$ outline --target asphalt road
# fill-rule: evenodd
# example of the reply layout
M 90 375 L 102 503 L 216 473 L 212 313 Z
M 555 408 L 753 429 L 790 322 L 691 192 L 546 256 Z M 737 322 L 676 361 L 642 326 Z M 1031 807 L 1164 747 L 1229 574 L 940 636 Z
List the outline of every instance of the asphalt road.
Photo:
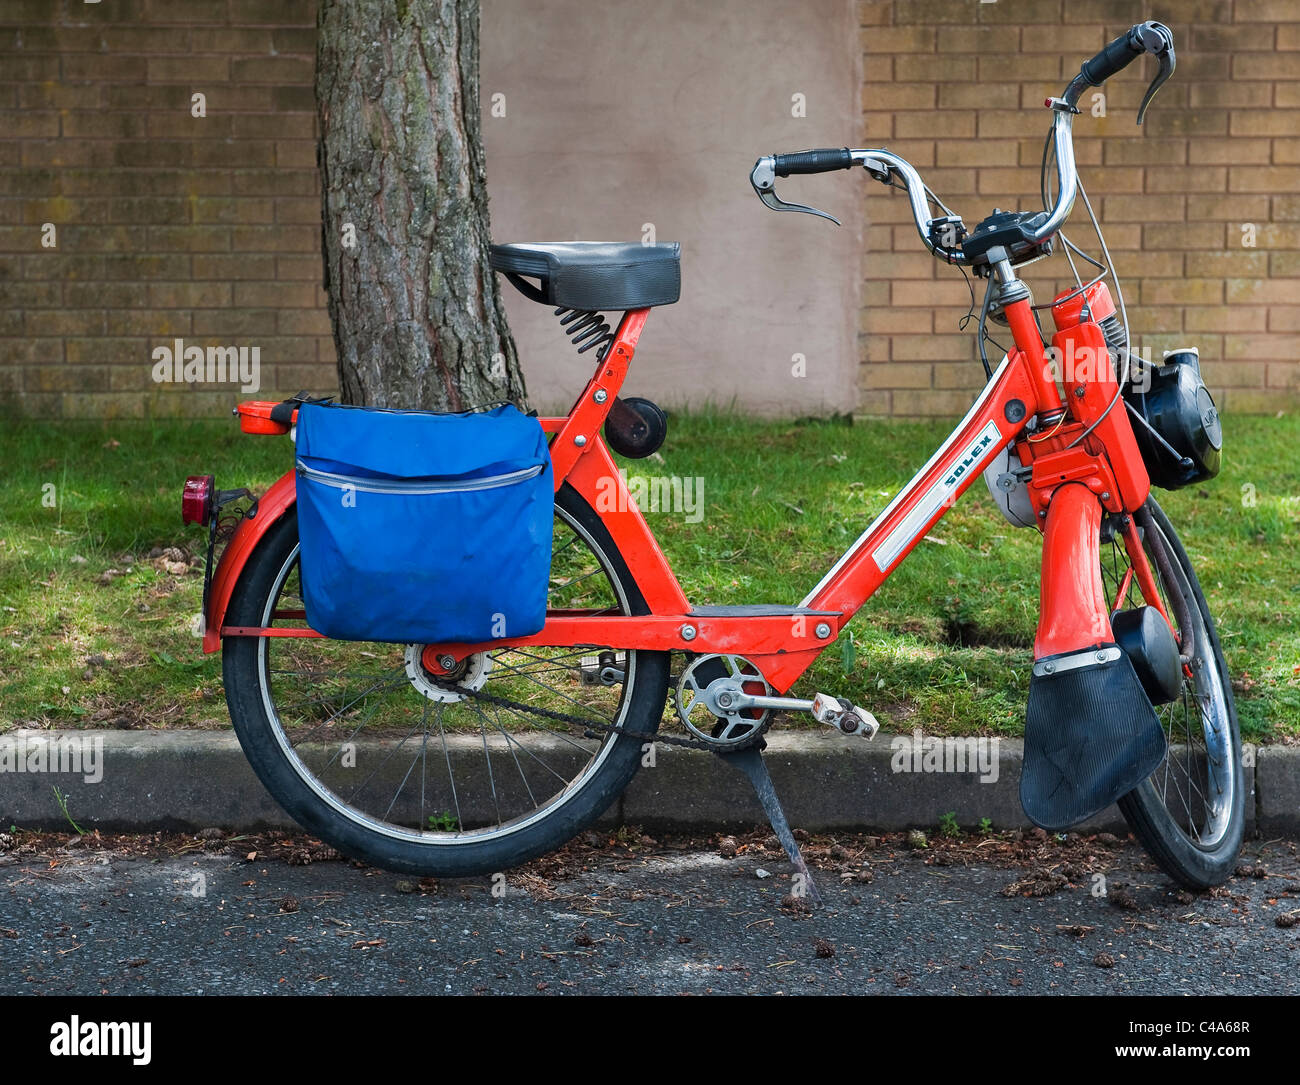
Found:
M 1131 845 L 1117 843 L 1083 861 L 1048 841 L 1033 858 L 984 862 L 978 840 L 943 852 L 908 850 L 899 837 L 841 845 L 838 868 L 818 872 L 827 907 L 808 915 L 790 899 L 789 865 L 755 843 L 728 860 L 710 839 L 596 847 L 509 874 L 494 887 L 489 878 L 419 884 L 339 859 L 296 866 L 264 851 L 250 861 L 243 842 L 215 854 L 188 838 L 148 850 L 42 846 L 0 854 L 0 994 L 524 993 L 528 994 L 857 993 L 1295 994 L 1300 991 L 1300 926 L 1278 926 L 1277 917 L 1300 907 L 1300 867 L 1294 842 L 1248 845 L 1243 873 L 1212 894 L 1181 894 Z M 1042 896 L 1003 895 L 1009 885 L 1024 879 L 1051 891 Z M 1101 877 L 1109 893 L 1093 895 Z

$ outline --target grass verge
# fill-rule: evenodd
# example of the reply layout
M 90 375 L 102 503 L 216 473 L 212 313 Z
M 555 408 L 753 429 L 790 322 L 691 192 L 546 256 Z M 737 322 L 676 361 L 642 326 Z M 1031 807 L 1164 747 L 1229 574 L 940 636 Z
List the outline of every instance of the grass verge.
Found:
M 179 487 L 187 473 L 214 472 L 219 485 L 264 488 L 292 464 L 287 440 L 244 436 L 233 422 L 161 422 L 10 423 L 0 436 L 0 726 L 220 727 L 227 725 L 218 656 L 203 657 L 191 628 L 200 606 L 204 533 L 179 523 Z M 942 422 L 763 423 L 720 412 L 674 417 L 664 449 L 653 459 L 626 463 L 630 475 L 694 479 L 699 506 L 645 511 L 688 595 L 696 603 L 795 602 L 804 596 L 949 431 Z M 797 688 L 827 690 L 869 706 L 887 727 L 942 733 L 1019 734 L 1037 606 L 1039 535 L 1006 524 L 978 483 L 863 609 Z M 1247 741 L 1300 739 L 1300 549 L 1296 545 L 1300 511 L 1300 417 L 1226 419 L 1227 444 L 1223 474 L 1207 485 L 1160 496 L 1194 562 L 1220 629 Z

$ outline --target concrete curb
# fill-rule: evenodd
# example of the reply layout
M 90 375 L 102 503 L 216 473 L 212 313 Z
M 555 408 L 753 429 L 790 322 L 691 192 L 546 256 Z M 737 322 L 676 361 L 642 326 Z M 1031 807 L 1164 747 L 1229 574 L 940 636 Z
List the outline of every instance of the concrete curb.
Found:
M 1256 776 L 1258 828 L 1263 835 L 1300 835 L 1300 746 L 1268 746 L 1256 748 Z
M 0 748 L 40 738 L 51 747 L 65 739 L 102 738 L 101 780 L 87 783 L 86 773 L 17 771 L 0 756 L 0 827 L 55 829 L 68 826 L 52 790 L 64 794 L 70 815 L 84 828 L 111 831 L 196 830 L 214 825 L 234 832 L 293 827 L 293 823 L 259 783 L 231 732 L 14 731 L 0 737 Z M 909 750 L 911 736 L 880 735 L 872 742 L 826 734 L 795 733 L 770 734 L 767 759 L 778 792 L 793 825 L 810 830 L 895 831 L 914 827 L 932 828 L 950 811 L 962 827 L 975 827 L 986 817 L 996 829 L 1028 828 L 1017 798 L 1023 743 L 1004 738 L 986 748 L 987 759 L 973 771 L 929 771 Z M 698 830 L 749 827 L 764 820 L 747 782 L 707 752 L 657 745 L 655 768 L 643 768 L 603 820 L 661 829 Z M 1262 747 L 1246 771 L 1248 834 L 1300 835 L 1300 747 Z M 1080 828 L 1092 831 L 1125 829 L 1121 814 L 1112 806 Z

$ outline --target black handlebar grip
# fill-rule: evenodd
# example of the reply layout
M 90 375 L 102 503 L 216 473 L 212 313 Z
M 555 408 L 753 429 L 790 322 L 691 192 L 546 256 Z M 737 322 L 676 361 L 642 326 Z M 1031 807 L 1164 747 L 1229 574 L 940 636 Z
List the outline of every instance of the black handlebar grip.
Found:
M 1164 43 L 1156 27 L 1160 24 L 1148 22 L 1137 24 L 1111 42 L 1081 67 L 1081 73 L 1090 85 L 1099 86 L 1123 69 L 1145 52 L 1158 52 Z
M 773 156 L 773 165 L 775 176 L 784 177 L 796 174 L 812 174 L 850 168 L 853 164 L 849 148 L 823 148 Z
M 1144 51 L 1140 45 L 1135 48 L 1132 42 L 1133 31 L 1129 30 L 1112 41 L 1081 67 L 1081 72 L 1092 86 L 1099 86 L 1123 69 Z

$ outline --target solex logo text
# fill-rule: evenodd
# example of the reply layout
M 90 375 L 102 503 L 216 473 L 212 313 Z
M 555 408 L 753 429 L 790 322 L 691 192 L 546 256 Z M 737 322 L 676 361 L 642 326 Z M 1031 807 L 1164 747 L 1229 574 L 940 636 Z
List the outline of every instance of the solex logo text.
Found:
M 956 465 L 944 481 L 946 485 L 953 486 L 984 454 L 993 443 L 993 437 L 986 432 L 980 436 L 960 463 Z

